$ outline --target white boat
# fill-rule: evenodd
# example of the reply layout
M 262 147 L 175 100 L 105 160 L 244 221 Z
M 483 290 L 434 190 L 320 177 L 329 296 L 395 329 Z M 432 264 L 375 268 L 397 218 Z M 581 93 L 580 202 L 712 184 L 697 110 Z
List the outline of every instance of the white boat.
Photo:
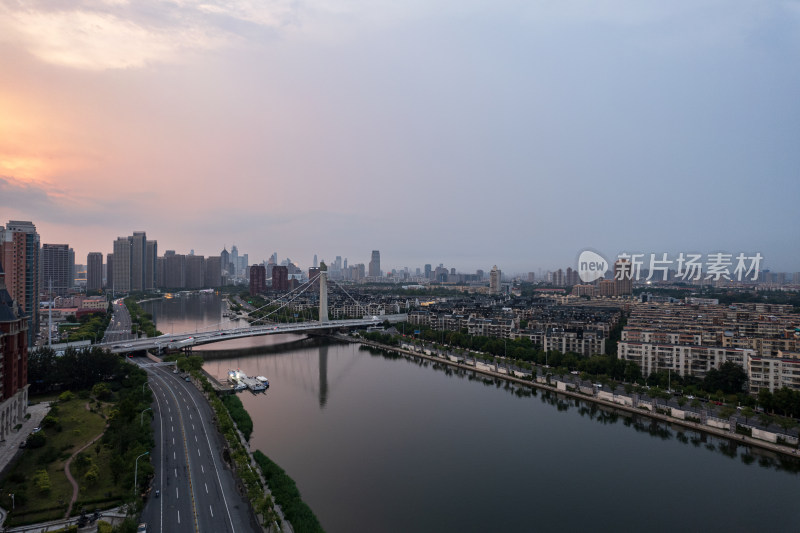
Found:
M 253 392 L 264 390 L 268 387 L 268 382 L 267 384 L 257 379 L 249 377 L 244 373 L 237 369 L 236 371 L 230 370 L 228 373 L 228 379 L 235 384 L 235 390 L 241 390 L 248 387 Z
M 258 376 L 255 378 L 264 383 L 269 383 L 268 379 L 264 376 Z

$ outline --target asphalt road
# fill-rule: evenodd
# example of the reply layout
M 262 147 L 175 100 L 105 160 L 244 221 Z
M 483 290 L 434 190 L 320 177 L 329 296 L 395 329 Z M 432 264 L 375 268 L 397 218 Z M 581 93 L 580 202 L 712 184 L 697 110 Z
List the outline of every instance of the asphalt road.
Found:
M 108 327 L 105 332 L 103 339 L 104 343 L 124 342 L 136 338 L 131 332 L 132 325 L 130 315 L 122 299 L 114 300 L 113 309 L 113 315 Z
M 248 502 L 237 491 L 234 476 L 222 460 L 223 439 L 212 423 L 212 411 L 202 394 L 195 386 L 173 371 L 174 366 L 156 366 L 144 358 L 136 358 L 136 362 L 148 372 L 150 386 L 154 393 L 153 414 L 154 435 L 156 444 L 152 453 L 152 461 L 155 471 L 150 494 L 142 514 L 142 521 L 148 523 L 148 532 L 246 532 L 259 530 Z M 160 497 L 155 497 L 155 490 L 160 490 Z

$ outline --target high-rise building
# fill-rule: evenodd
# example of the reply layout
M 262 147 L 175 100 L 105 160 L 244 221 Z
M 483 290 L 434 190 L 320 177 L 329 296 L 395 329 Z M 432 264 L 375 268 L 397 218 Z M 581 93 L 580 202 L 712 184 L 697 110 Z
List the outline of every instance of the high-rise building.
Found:
M 316 268 L 318 267 L 318 258 L 317 254 L 314 254 L 313 259 L 313 267 Z
M 221 260 L 220 256 L 212 256 L 207 258 L 205 264 L 206 268 L 205 275 L 205 286 L 211 288 L 221 287 L 222 283 L 222 277 Z
M 130 291 L 143 291 L 145 287 L 146 255 L 146 243 L 147 241 L 145 232 L 134 232 L 132 236 L 128 237 L 131 242 L 131 260 Z
M 69 275 L 68 288 L 72 288 L 76 285 L 77 274 L 74 251 L 72 248 L 68 248 L 68 263 Z
M 131 291 L 132 251 L 132 240 L 128 237 L 119 237 L 114 241 L 113 248 L 114 259 L 113 262 L 113 281 L 112 290 L 116 293 L 127 293 Z
M 425 278 L 430 279 L 432 275 L 432 265 L 430 264 L 425 264 L 424 267 L 424 274 Z
M 626 259 L 618 259 L 614 264 L 614 271 L 615 291 L 616 295 L 628 295 L 632 294 L 632 279 L 633 275 L 632 268 L 632 263 Z
M 272 289 L 278 291 L 284 291 L 288 290 L 289 286 L 288 279 L 288 266 L 276 265 L 272 269 Z
M 189 255 L 185 257 L 185 289 L 200 289 L 204 287 L 205 279 L 205 260 L 204 256 L 198 255 Z
M 380 252 L 377 250 L 373 250 L 371 254 L 371 260 L 369 264 L 369 277 L 380 277 L 381 275 L 380 256 Z
M 262 293 L 266 291 L 266 268 L 262 265 L 254 265 L 249 268 L 249 287 L 250 295 L 254 295 Z
M 98 291 L 102 289 L 103 285 L 103 254 L 99 252 L 90 252 L 87 256 L 87 291 Z
M 220 254 L 222 273 L 230 273 L 230 255 L 225 246 Z
M 10 221 L 4 230 L 0 225 L 0 261 L 5 271 L 5 280 L 6 288 L 11 297 L 22 309 L 27 320 L 27 346 L 34 346 L 39 324 L 39 260 L 40 238 L 33 223 L 29 221 Z
M 501 289 L 501 271 L 495 264 L 490 272 L 490 294 L 496 294 L 500 293 Z
M 106 255 L 106 267 L 105 269 L 106 273 L 106 277 L 105 286 L 107 290 L 113 290 L 114 284 L 113 273 L 114 253 L 110 253 Z
M 167 250 L 164 255 L 165 261 L 165 287 L 171 289 L 184 289 L 186 282 L 186 256 L 182 254 L 176 254 L 174 250 Z
M 73 283 L 72 270 L 70 263 L 70 249 L 68 244 L 42 244 L 40 256 L 41 257 L 40 266 L 41 275 L 40 278 L 40 290 L 47 291 L 49 299 L 57 296 L 66 297 Z
M 229 262 L 229 275 L 234 276 L 240 275 L 239 266 L 239 255 L 237 246 L 234 244 L 230 253 Z
M 0 422 L 0 440 L 5 440 L 14 427 L 23 422 L 27 409 L 28 400 L 27 389 L 28 320 L 24 311 L 15 300 L 7 289 L 2 261 L 0 261 Z
M 144 277 L 144 290 L 151 290 L 157 287 L 157 278 L 158 274 L 157 269 L 157 240 L 147 240 L 146 243 L 145 266 Z

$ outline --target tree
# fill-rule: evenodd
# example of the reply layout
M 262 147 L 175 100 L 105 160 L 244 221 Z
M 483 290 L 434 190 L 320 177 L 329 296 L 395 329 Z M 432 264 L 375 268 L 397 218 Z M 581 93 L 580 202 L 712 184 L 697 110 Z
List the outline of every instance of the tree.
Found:
M 45 469 L 41 469 L 36 472 L 33 479 L 36 488 L 40 493 L 44 494 L 48 494 L 51 489 L 51 485 L 49 475 Z
M 95 384 L 92 388 L 92 395 L 96 398 L 100 400 L 106 400 L 110 398 L 112 394 L 111 390 L 107 383 L 102 382 Z
M 747 406 L 741 410 L 741 414 L 745 417 L 745 423 L 747 423 L 748 419 L 753 416 L 755 412 L 751 407 Z
M 96 464 L 92 464 L 84 476 L 85 481 L 90 485 L 95 483 L 99 478 L 99 474 L 100 474 L 98 466 Z

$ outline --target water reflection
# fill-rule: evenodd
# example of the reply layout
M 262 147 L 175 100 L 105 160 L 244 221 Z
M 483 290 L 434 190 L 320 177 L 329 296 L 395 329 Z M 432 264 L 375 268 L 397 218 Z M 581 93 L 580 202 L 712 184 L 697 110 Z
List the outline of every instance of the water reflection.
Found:
M 319 368 L 319 400 L 320 408 L 324 408 L 327 402 L 328 394 L 328 379 L 327 375 L 328 359 L 328 344 L 323 344 L 319 349 L 319 360 L 318 364 Z
M 541 402 L 551 406 L 560 412 L 568 412 L 574 407 L 579 415 L 604 425 L 612 425 L 622 421 L 623 425 L 639 433 L 646 434 L 657 439 L 667 441 L 674 439 L 682 444 L 697 447 L 703 446 L 708 451 L 718 453 L 732 459 L 739 458 L 743 464 L 750 465 L 757 461 L 760 467 L 795 473 L 800 472 L 800 459 L 773 453 L 738 442 L 733 439 L 718 437 L 647 417 L 634 414 L 547 390 L 542 390 L 518 385 L 503 379 L 487 376 L 465 368 L 459 368 L 437 361 L 431 361 L 415 356 L 360 345 L 360 350 L 367 352 L 371 355 L 394 361 L 402 360 L 441 372 L 448 376 L 481 383 L 485 386 L 506 390 L 511 394 L 518 398 L 539 397 Z

